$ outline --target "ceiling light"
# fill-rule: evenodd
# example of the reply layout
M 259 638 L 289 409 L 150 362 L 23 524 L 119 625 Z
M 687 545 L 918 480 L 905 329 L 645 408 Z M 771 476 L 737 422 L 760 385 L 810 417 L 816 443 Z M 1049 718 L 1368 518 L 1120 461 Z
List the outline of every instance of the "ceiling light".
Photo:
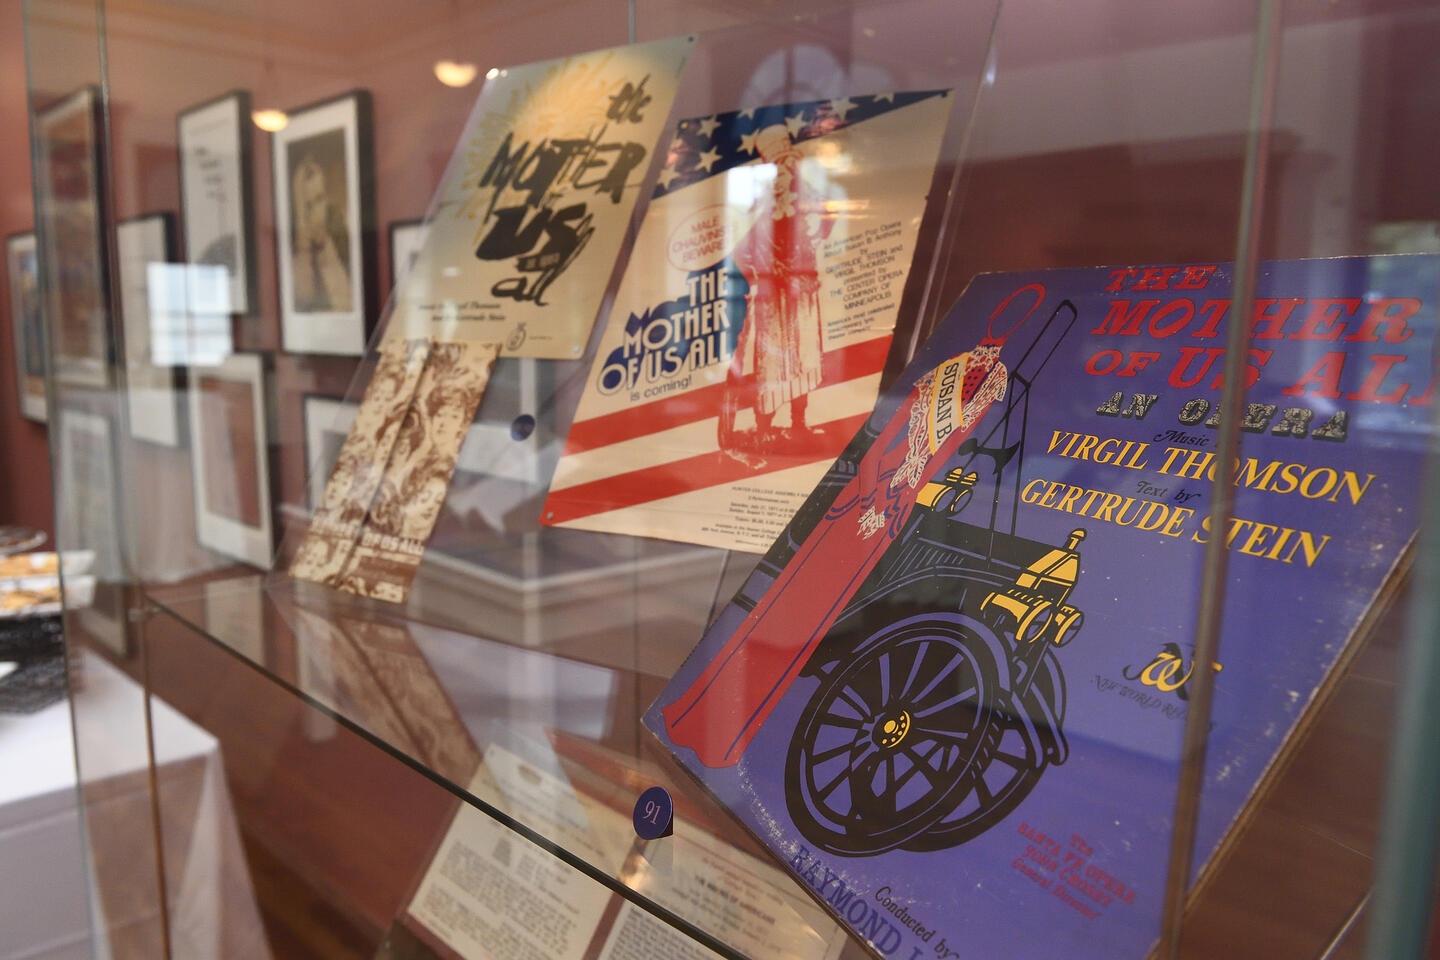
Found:
M 274 133 L 283 130 L 288 124 L 288 117 L 285 112 L 277 109 L 270 108 L 252 111 L 252 122 L 261 129 L 267 132 Z
M 435 63 L 433 68 L 436 78 L 442 83 L 448 86 L 458 88 L 465 87 L 473 81 L 478 71 L 476 66 L 472 63 L 459 63 L 449 60 L 440 60 Z

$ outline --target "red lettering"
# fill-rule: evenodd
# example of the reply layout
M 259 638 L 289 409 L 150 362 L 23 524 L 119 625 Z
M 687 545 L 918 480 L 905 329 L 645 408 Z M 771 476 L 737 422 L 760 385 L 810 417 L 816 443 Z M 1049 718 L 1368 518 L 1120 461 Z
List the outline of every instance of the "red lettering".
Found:
M 1314 383 L 1316 386 L 1308 395 L 1336 400 L 1340 397 L 1339 382 L 1345 359 L 1344 352 L 1332 352 L 1326 354 L 1295 384 L 1280 391 L 1285 396 L 1303 396 L 1307 394 L 1306 384 Z
M 1161 354 L 1157 352 L 1131 352 L 1129 361 L 1123 369 L 1117 372 L 1117 376 L 1134 376 L 1151 362 L 1159 359 Z
M 1406 321 L 1421 309 L 1421 301 L 1416 298 L 1381 298 L 1372 302 L 1369 311 L 1358 330 L 1347 337 L 1347 341 L 1376 341 L 1376 327 L 1385 325 L 1384 341 L 1388 343 L 1399 343 L 1409 339 L 1413 332 Z M 1357 306 L 1359 301 L 1343 301 Z M 1349 312 L 1354 313 L 1355 306 Z
M 1169 278 L 1180 270 L 1177 266 L 1167 268 L 1145 268 L 1142 273 L 1141 280 L 1134 285 L 1133 290 L 1163 290 L 1168 289 Z
M 1280 339 L 1284 337 L 1282 328 L 1298 305 L 1306 301 L 1302 298 L 1296 299 L 1255 299 L 1251 325 L 1252 337 L 1256 339 Z M 1278 304 L 1280 309 L 1276 312 L 1270 312 L 1270 308 Z
M 1093 375 L 1103 375 L 1111 372 L 1122 362 L 1123 357 L 1119 350 L 1102 350 L 1096 354 L 1086 363 L 1085 368 L 1087 372 Z M 1102 369 L 1097 369 L 1101 364 L 1101 358 L 1105 358 L 1107 365 Z
M 1160 300 L 1141 300 L 1132 307 L 1129 301 L 1115 299 L 1111 305 L 1106 317 L 1097 328 L 1093 329 L 1090 333 L 1099 335 L 1110 334 L 1137 335 L 1141 332 L 1141 326 L 1152 309 L 1159 304 Z
M 1130 277 L 1139 272 L 1132 268 L 1127 268 L 1110 271 L 1111 283 L 1104 288 L 1106 292 L 1119 292 L 1123 287 L 1124 282 Z
M 1372 369 L 1359 390 L 1347 395 L 1347 399 L 1386 403 L 1399 403 L 1411 387 L 1409 383 L 1403 383 L 1389 393 L 1381 395 L 1379 391 L 1391 369 L 1398 363 L 1402 362 L 1407 358 L 1403 355 L 1387 355 L 1377 354 L 1372 356 Z
M 1338 340 L 1343 331 L 1344 321 L 1338 316 L 1347 303 L 1352 305 L 1347 312 L 1353 313 L 1355 301 L 1341 301 L 1330 299 L 1316 299 L 1311 302 L 1311 309 L 1297 332 L 1292 335 L 1293 340 Z
M 1216 358 L 1222 357 L 1225 351 L 1221 348 L 1181 347 L 1179 359 L 1169 375 L 1168 382 L 1172 387 L 1187 388 L 1195 386 L 1204 379 Z M 1187 378 L 1186 372 L 1197 357 L 1204 357 L 1203 362 L 1198 372 L 1192 377 Z
M 1208 300 L 1200 308 L 1199 315 L 1206 320 L 1202 327 L 1191 334 L 1194 338 L 1214 338 L 1217 334 L 1219 325 L 1228 312 L 1231 302 L 1227 300 Z M 1208 311 L 1210 315 L 1207 319 L 1205 316 Z
M 1258 379 L 1261 367 L 1267 364 L 1274 351 L 1254 348 L 1249 348 L 1248 353 L 1248 360 L 1246 366 L 1245 385 L 1247 389 L 1255 384 Z M 1217 390 L 1223 389 L 1224 376 L 1223 371 L 1216 378 L 1211 388 Z
M 1173 335 L 1184 327 L 1194 318 L 1194 306 L 1193 301 L 1187 298 L 1182 298 L 1167 304 L 1150 320 L 1149 331 L 1152 337 L 1163 338 Z M 1167 325 L 1162 322 L 1166 317 L 1178 311 L 1182 313 L 1180 317 Z
M 1173 289 L 1194 290 L 1203 289 L 1207 284 L 1211 276 L 1217 269 L 1219 265 L 1210 265 L 1206 266 L 1188 266 L 1183 268 L 1182 278 L 1173 285 Z
M 1409 399 L 1408 405 L 1427 405 L 1431 403 L 1436 384 L 1436 379 L 1432 379 L 1430 383 L 1422 393 Z

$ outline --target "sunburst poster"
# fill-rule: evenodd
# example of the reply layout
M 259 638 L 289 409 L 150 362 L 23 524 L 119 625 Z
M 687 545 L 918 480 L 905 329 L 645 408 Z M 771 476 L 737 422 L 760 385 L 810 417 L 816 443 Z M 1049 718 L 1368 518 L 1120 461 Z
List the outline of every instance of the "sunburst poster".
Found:
M 695 41 L 688 35 L 500 70 L 488 80 L 468 121 L 431 212 L 427 240 L 398 295 L 388 334 L 392 337 L 503 343 L 503 355 L 554 358 L 579 357 L 599 307 L 627 224 L 667 122 L 679 78 Z

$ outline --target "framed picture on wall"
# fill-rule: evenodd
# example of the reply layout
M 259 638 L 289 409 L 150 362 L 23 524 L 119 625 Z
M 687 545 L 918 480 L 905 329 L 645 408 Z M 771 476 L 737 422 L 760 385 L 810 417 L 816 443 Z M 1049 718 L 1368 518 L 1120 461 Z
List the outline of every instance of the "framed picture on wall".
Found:
M 279 266 L 280 310 L 283 349 L 290 352 L 353 355 L 364 354 L 375 287 L 372 148 L 369 93 L 355 90 L 337 98 L 291 111 L 286 128 L 272 135 L 272 149 L 277 258 Z
M 11 322 L 15 345 L 17 384 L 21 416 L 40 422 L 46 422 L 45 359 L 43 316 L 39 283 L 36 235 L 32 232 L 10 235 L 6 240 L 6 260 Z
M 307 475 L 308 507 L 313 511 L 321 501 L 327 481 L 358 412 L 359 404 L 339 398 L 315 394 L 307 394 L 302 397 L 302 415 L 304 431 L 304 459 Z
M 272 519 L 264 358 L 260 354 L 236 353 L 214 366 L 190 368 L 188 382 L 190 438 L 197 537 L 203 546 L 261 568 L 268 568 L 273 560 L 274 540 Z
M 176 119 L 181 189 L 181 210 L 185 233 L 185 263 L 224 267 L 228 283 L 228 313 L 247 315 L 257 310 L 257 288 L 252 200 L 251 98 L 248 92 L 238 90 L 181 112 Z
M 103 184 L 101 93 L 97 87 L 86 86 L 35 114 L 37 231 L 41 257 L 48 266 L 41 299 L 53 344 L 51 348 L 57 380 L 65 384 L 103 388 L 110 385 L 112 350 L 109 312 L 108 257 L 102 220 Z
M 152 354 L 152 327 L 157 322 L 169 322 L 150 297 L 150 264 L 169 264 L 175 257 L 175 219 L 172 213 L 153 213 L 119 222 L 116 229 L 117 278 L 126 370 L 125 388 L 130 434 L 137 439 L 169 447 L 178 447 L 181 441 L 180 400 L 174 367 L 157 364 Z

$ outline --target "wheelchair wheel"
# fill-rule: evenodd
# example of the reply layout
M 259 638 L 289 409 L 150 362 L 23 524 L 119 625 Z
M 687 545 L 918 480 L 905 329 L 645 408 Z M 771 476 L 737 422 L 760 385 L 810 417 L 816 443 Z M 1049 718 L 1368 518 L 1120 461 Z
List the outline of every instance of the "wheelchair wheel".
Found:
M 1022 731 L 1019 717 L 1000 714 L 982 744 L 975 774 L 969 782 L 969 788 L 953 810 L 921 834 L 906 842 L 903 848 L 915 851 L 934 851 L 959 845 L 980 835 L 1008 816 L 1031 791 L 1050 762 L 1043 750 L 1038 752 Z M 1040 723 L 1041 711 L 1031 708 L 1029 702 L 1041 697 L 1049 704 L 1057 723 L 1063 721 L 1065 706 L 1064 680 L 1053 655 L 1047 652 L 1040 661 L 1033 681 L 1022 698 L 1022 709 L 1028 710 L 1033 722 Z
M 788 808 L 802 835 L 820 849 L 836 855 L 868 855 L 903 846 L 948 814 L 967 791 L 988 729 L 994 724 L 997 693 L 997 641 L 976 620 L 957 614 L 934 613 L 911 617 L 883 628 L 862 644 L 862 652 L 824 678 L 802 713 L 788 749 L 785 775 Z

